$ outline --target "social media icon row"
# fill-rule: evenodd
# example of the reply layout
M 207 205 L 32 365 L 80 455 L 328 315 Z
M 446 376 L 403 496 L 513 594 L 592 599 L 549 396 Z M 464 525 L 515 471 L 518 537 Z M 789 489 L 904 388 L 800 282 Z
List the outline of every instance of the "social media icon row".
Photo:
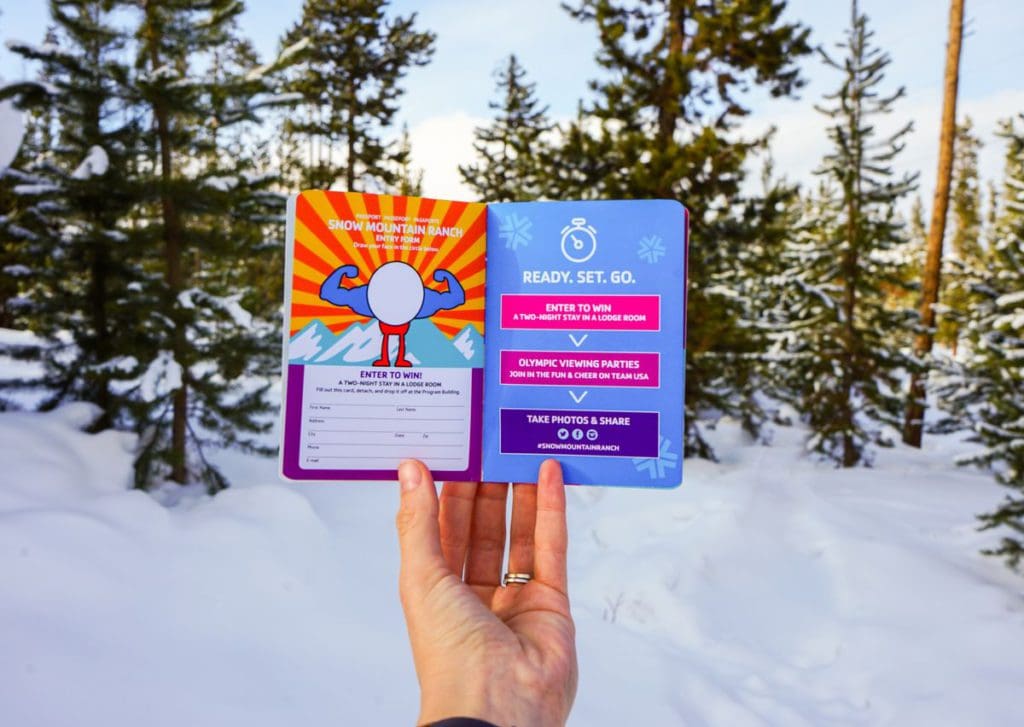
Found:
M 597 429 L 589 429 L 585 431 L 579 427 L 572 430 L 565 428 L 559 428 L 556 433 L 559 440 L 565 441 L 571 438 L 576 441 L 581 441 L 585 437 L 590 441 L 596 441 L 599 435 Z

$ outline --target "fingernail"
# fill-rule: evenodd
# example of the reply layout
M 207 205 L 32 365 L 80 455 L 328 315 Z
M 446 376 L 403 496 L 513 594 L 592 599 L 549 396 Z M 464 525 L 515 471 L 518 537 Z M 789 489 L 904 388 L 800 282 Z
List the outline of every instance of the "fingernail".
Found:
M 406 461 L 400 464 L 398 471 L 398 476 L 402 491 L 407 492 L 412 490 L 418 486 L 422 479 L 421 469 L 414 462 Z

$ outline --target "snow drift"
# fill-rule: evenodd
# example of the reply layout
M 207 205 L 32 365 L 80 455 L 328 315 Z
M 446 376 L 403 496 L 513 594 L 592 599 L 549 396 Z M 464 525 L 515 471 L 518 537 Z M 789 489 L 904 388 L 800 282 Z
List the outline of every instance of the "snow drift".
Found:
M 714 433 L 722 463 L 686 462 L 686 485 L 672 492 L 573 488 L 570 494 L 570 583 L 579 636 L 581 686 L 571 721 L 575 725 L 1005 725 L 1015 720 L 1024 673 L 1024 581 L 976 552 L 994 536 L 977 532 L 973 517 L 1002 496 L 986 474 L 954 469 L 951 458 L 968 447 L 953 438 L 930 438 L 926 450 L 883 452 L 876 469 L 841 471 L 800 458 L 802 431 L 782 430 L 772 448 L 748 445 L 737 428 L 727 424 Z M 274 461 L 224 451 L 219 461 L 237 485 L 211 499 L 198 488 L 166 488 L 151 495 L 129 489 L 132 439 L 128 434 L 81 432 L 96 412 L 83 404 L 44 414 L 0 414 L 0 701 L 5 725 L 356 725 L 413 723 L 417 708 L 416 685 L 397 596 L 397 550 L 392 526 L 398 493 L 390 485 L 291 485 L 277 482 Z

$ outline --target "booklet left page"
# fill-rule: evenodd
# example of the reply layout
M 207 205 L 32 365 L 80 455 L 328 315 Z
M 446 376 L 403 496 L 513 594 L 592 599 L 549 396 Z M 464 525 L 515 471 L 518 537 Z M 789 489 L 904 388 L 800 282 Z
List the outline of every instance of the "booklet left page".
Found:
M 485 204 L 330 191 L 305 191 L 290 199 L 288 212 L 285 296 L 282 475 L 290 480 L 395 480 L 398 462 L 409 457 L 421 459 L 439 479 L 476 481 L 480 477 L 486 210 Z

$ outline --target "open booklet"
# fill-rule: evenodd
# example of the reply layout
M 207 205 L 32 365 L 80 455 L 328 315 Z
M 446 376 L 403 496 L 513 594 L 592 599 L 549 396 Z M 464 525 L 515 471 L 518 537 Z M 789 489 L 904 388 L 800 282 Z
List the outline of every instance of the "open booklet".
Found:
M 394 480 L 400 460 L 420 458 L 440 481 L 534 481 L 541 460 L 551 457 L 561 461 L 567 483 L 671 488 L 682 483 L 686 262 L 689 214 L 678 202 L 661 200 L 583 201 L 486 204 L 332 191 L 306 191 L 291 197 L 288 205 L 281 469 L 284 478 L 297 481 Z

